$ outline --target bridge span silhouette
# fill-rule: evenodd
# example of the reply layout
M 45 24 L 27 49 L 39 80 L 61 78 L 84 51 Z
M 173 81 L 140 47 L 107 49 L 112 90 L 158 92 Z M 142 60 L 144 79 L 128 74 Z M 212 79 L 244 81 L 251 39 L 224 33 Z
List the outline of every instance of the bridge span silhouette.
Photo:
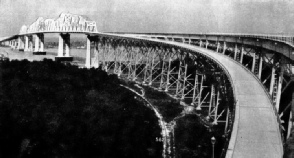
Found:
M 70 61 L 74 58 L 70 55 L 70 34 L 77 33 L 87 35 L 87 43 L 85 67 L 89 68 L 94 67 L 100 67 L 107 72 L 116 74 L 121 77 L 153 87 L 160 91 L 164 91 L 175 98 L 180 100 L 194 112 L 201 112 L 212 126 L 222 125 L 224 129 L 224 136 L 228 141 L 224 152 L 227 158 L 259 158 L 263 157 L 272 158 L 282 157 L 284 141 L 289 137 L 292 124 L 292 113 L 291 106 L 294 102 L 292 98 L 293 89 L 294 57 L 294 37 L 290 36 L 243 34 L 185 34 L 163 33 L 123 33 L 119 32 L 105 33 L 97 32 L 95 22 L 81 16 L 67 13 L 62 13 L 56 20 L 40 18 L 31 25 L 22 27 L 19 34 L 4 38 L 0 40 L 2 46 L 9 46 L 15 49 L 32 52 L 37 55 L 46 53 L 44 49 L 44 34 L 53 33 L 59 34 L 58 54 L 55 60 L 64 61 Z M 169 155 L 165 157 L 173 157 Z

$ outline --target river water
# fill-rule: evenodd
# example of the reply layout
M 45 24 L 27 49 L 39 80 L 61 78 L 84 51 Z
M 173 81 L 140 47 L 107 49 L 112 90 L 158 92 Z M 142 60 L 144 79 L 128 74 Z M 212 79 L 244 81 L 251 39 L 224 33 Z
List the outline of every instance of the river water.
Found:
M 31 52 L 27 52 L 19 51 L 16 49 L 12 49 L 9 47 L 0 47 L 0 54 L 4 54 L 6 56 L 10 58 L 10 60 L 22 60 L 26 59 L 30 61 L 39 61 L 45 59 L 45 58 L 55 60 L 55 56 L 57 56 L 58 49 L 57 48 L 53 48 L 43 49 L 48 53 L 45 55 L 33 55 L 33 53 Z M 70 55 L 74 57 L 74 61 L 84 64 L 85 62 L 86 53 L 86 49 L 71 49 L 70 51 Z

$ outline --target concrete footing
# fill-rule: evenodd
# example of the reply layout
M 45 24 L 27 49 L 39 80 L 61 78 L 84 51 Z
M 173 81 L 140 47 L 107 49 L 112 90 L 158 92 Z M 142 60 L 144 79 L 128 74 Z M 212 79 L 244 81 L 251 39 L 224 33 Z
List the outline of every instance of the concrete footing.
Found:
M 68 61 L 73 61 L 73 57 L 55 57 L 55 61 L 59 62 Z
M 44 51 L 40 51 L 36 52 L 33 52 L 33 55 L 46 55 L 46 52 Z

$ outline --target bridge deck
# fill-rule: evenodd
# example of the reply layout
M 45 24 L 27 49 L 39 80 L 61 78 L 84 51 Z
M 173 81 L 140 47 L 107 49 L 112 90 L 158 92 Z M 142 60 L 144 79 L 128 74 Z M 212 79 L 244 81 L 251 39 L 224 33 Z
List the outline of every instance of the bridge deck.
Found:
M 234 125 L 228 152 L 227 153 L 227 157 L 240 158 L 281 158 L 283 154 L 283 147 L 279 130 L 279 125 L 270 100 L 262 86 L 253 75 L 252 73 L 246 70 L 232 59 L 222 54 L 199 47 L 173 42 L 167 42 L 169 43 L 187 48 L 211 57 L 213 59 L 221 63 L 229 73 L 234 83 L 235 96 L 237 101 Z
M 277 120 L 271 102 L 263 88 L 263 87 L 254 76 L 252 73 L 246 70 L 232 59 L 221 54 L 202 48 L 185 44 L 174 42 L 170 42 L 159 40 L 152 40 L 179 46 L 190 49 L 203 54 L 222 64 L 222 65 L 229 73 L 233 81 L 234 93 L 237 101 L 234 125 L 230 143 L 227 158 L 281 158 L 283 154 L 283 148 Z

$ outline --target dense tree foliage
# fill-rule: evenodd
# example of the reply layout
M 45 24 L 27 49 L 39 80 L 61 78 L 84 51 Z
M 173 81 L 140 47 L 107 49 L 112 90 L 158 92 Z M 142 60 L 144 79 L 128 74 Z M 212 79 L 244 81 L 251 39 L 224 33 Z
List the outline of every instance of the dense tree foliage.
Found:
M 177 155 L 178 158 L 192 158 L 196 157 L 201 158 L 211 158 L 212 156 L 212 149 L 211 138 L 214 137 L 216 138 L 215 149 L 215 156 L 218 157 L 223 154 L 222 151 L 225 140 L 222 136 L 223 131 L 221 130 L 224 128 L 216 127 L 205 127 L 201 121 L 200 121 L 198 116 L 194 115 L 186 115 L 186 116 L 182 118 L 177 121 L 175 131 L 175 135 Z
M 135 99 L 133 93 L 120 86 L 120 82 L 115 75 L 107 75 L 107 73 L 98 69 L 80 69 L 74 66 L 54 62 L 51 60 L 45 60 L 41 62 L 29 62 L 25 60 L 23 61 L 1 62 L 0 113 L 0 157 L 70 157 L 74 158 L 79 157 L 105 157 L 109 158 L 114 157 L 126 158 L 135 157 L 161 157 L 162 144 L 155 141 L 156 137 L 160 137 L 160 129 L 158 125 L 158 121 L 153 111 L 142 105 L 142 103 Z

